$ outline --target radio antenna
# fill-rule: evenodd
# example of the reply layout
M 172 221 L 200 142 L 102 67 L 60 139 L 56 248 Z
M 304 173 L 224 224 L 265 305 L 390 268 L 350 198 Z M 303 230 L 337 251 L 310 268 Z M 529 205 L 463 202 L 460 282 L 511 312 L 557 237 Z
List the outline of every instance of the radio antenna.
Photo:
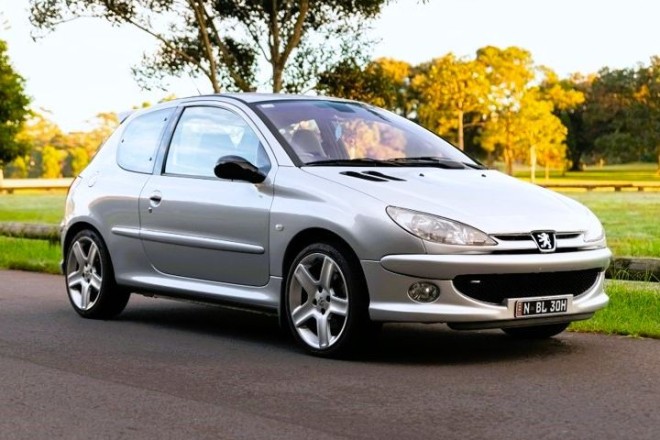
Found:
M 193 71 L 191 67 L 189 67 L 188 70 L 188 76 L 190 80 L 198 94 L 199 97 L 200 95 L 201 97 L 202 93 L 194 80 L 193 74 Z

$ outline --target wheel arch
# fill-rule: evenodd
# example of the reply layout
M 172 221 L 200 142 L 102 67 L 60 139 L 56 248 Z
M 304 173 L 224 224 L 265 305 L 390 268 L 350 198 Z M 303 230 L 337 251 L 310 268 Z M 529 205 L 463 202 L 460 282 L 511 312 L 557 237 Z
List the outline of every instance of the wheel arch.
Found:
M 279 310 L 278 312 L 280 323 L 283 327 L 286 325 L 284 309 L 285 293 L 289 269 L 295 258 L 305 247 L 315 243 L 322 243 L 335 246 L 341 251 L 345 253 L 346 257 L 355 268 L 357 272 L 362 278 L 365 289 L 367 288 L 366 281 L 358 256 L 348 242 L 336 233 L 324 228 L 315 227 L 299 231 L 289 242 L 284 253 L 281 269 L 283 276 L 283 281 L 281 285 Z M 369 296 L 368 289 L 366 289 L 367 296 Z
M 87 229 L 91 230 L 97 234 L 104 242 L 104 244 L 107 248 L 107 243 L 97 227 L 90 223 L 86 221 L 79 221 L 69 226 L 63 239 L 62 244 L 62 250 L 64 259 L 66 259 L 66 255 L 72 240 L 80 231 Z

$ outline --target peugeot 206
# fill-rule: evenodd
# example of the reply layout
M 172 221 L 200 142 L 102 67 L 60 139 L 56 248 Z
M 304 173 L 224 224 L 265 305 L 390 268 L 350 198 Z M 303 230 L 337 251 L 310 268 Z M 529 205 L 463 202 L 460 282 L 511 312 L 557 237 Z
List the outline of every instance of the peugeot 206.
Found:
M 564 331 L 571 321 L 587 319 L 609 302 L 604 290 L 604 272 L 611 258 L 601 223 L 586 207 L 571 199 L 489 169 L 434 134 L 400 116 L 363 103 L 322 97 L 260 94 L 222 94 L 181 99 L 136 112 L 126 117 L 69 189 L 62 228 L 63 262 L 68 297 L 75 311 L 83 317 L 108 319 L 123 311 L 132 292 L 229 305 L 275 313 L 299 345 L 313 354 L 328 356 L 342 355 L 369 338 L 382 322 L 446 323 L 453 329 L 498 328 L 515 337 L 546 338 Z

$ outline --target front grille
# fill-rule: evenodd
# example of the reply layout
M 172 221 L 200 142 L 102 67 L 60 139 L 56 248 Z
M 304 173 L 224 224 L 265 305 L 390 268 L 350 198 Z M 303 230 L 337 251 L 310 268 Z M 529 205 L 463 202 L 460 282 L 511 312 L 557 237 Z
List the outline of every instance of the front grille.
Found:
M 530 234 L 504 234 L 494 235 L 493 237 L 500 241 L 528 241 L 533 242 L 533 239 L 530 232 Z M 582 234 L 578 232 L 556 232 L 556 240 L 565 240 L 578 238 Z
M 541 252 L 537 247 L 532 249 L 523 249 L 501 250 L 495 250 L 489 253 L 497 255 L 508 255 L 531 254 L 540 254 Z M 578 252 L 583 249 L 572 247 L 568 248 L 558 248 L 552 253 L 559 253 Z
M 587 291 L 596 283 L 600 270 L 594 269 L 590 270 L 541 273 L 510 274 L 462 275 L 454 278 L 453 283 L 458 291 L 476 300 L 497 304 L 501 304 L 509 298 L 539 297 L 544 296 L 567 295 L 579 296 Z

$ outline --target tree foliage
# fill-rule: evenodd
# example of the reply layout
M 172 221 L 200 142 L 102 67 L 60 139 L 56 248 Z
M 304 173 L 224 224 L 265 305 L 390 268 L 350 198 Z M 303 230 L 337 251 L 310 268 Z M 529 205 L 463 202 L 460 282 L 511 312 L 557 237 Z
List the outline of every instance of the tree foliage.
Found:
M 80 17 L 98 17 L 116 25 L 128 24 L 154 37 L 161 44 L 156 53 L 145 55 L 142 65 L 134 70 L 146 85 L 171 75 L 178 76 L 190 72 L 208 78 L 214 91 L 231 90 L 249 91 L 255 89 L 259 62 L 266 62 L 270 67 L 272 91 L 302 90 L 321 66 L 335 63 L 349 51 L 359 48 L 363 32 L 371 19 L 377 15 L 387 0 L 329 0 L 325 1 L 303 0 L 31 0 L 31 22 L 40 29 L 51 30 L 59 24 Z
M 409 86 L 409 80 L 411 73 L 411 66 L 405 62 L 387 58 L 380 58 L 368 63 L 362 68 L 356 60 L 345 60 L 333 68 L 321 74 L 317 86 L 317 90 L 324 94 L 362 101 L 388 109 L 402 115 L 407 116 L 412 111 Z
M 16 138 L 17 133 L 20 131 L 28 112 L 29 99 L 24 92 L 24 80 L 19 74 L 15 72 L 9 61 L 7 53 L 7 46 L 4 41 L 0 40 L 0 170 L 7 163 L 24 153 L 27 147 Z
M 618 163 L 636 161 L 657 161 L 660 171 L 660 58 L 654 56 L 648 66 L 640 65 L 633 68 L 617 69 L 604 68 L 587 81 L 582 82 L 579 86 L 585 89 L 586 100 L 580 111 L 579 125 L 573 128 L 582 143 L 579 148 L 595 157 L 606 158 L 609 162 Z
M 53 178 L 63 176 L 75 176 L 87 165 L 99 147 L 118 125 L 117 116 L 113 113 L 99 113 L 91 123 L 91 130 L 65 133 L 53 122 L 49 119 L 46 112 L 32 112 L 31 116 L 26 122 L 16 137 L 18 141 L 27 148 L 26 152 L 15 158 L 7 167 L 7 173 L 12 177 L 42 177 Z
M 457 58 L 451 53 L 414 67 L 399 61 L 388 59 L 377 59 L 362 67 L 355 63 L 344 63 L 322 76 L 319 85 L 322 92 L 341 97 L 360 100 L 388 108 L 406 116 L 416 118 L 419 123 L 456 143 L 462 150 L 466 145 L 464 131 L 469 131 L 469 140 L 487 154 L 490 160 L 497 158 L 505 161 L 507 172 L 512 173 L 514 162 L 530 160 L 534 167 L 538 163 L 548 168 L 564 163 L 566 129 L 554 111 L 571 111 L 584 100 L 583 94 L 561 83 L 552 71 L 535 67 L 530 52 L 517 47 L 501 48 L 489 46 L 478 50 L 474 58 Z M 544 87 L 539 87 L 539 80 L 543 80 Z
M 412 80 L 412 87 L 419 101 L 417 112 L 419 122 L 431 130 L 449 135 L 456 140 L 458 146 L 462 151 L 465 147 L 464 134 L 464 129 L 466 125 L 466 118 L 470 118 L 468 126 L 478 124 L 487 110 L 489 86 L 484 65 L 474 60 L 456 58 L 453 54 L 449 53 L 443 57 L 435 59 L 416 68 L 416 73 Z

